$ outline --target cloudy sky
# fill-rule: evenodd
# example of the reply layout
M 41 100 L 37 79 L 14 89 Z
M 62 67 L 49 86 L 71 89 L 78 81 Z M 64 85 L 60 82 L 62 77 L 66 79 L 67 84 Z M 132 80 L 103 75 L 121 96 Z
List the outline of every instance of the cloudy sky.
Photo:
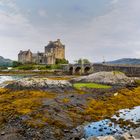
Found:
M 66 46 L 66 57 L 72 62 L 79 58 L 87 58 L 93 62 L 102 61 L 104 56 L 106 60 L 111 60 L 128 57 L 135 58 L 140 58 L 140 0 L 0 0 L 0 55 L 10 59 L 17 60 L 17 53 L 21 50 L 25 50 L 30 49 L 34 52 L 39 51 L 44 51 L 44 46 L 51 40 L 55 40 L 59 37 Z

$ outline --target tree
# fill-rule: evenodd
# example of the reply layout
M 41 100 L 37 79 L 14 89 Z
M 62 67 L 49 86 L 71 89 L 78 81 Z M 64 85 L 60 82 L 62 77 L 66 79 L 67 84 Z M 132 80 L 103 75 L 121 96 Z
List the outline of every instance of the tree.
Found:
M 91 62 L 87 59 L 83 59 L 84 64 L 90 64 Z
M 13 62 L 12 66 L 15 67 L 21 66 L 22 64 L 22 63 L 17 61 L 13 61 Z
M 76 63 L 80 64 L 84 63 L 82 64 L 90 64 L 90 61 L 87 59 L 83 59 L 79 58 L 81 59 L 75 61 Z
M 70 62 L 68 60 L 64 59 L 56 59 L 56 64 L 68 64 Z

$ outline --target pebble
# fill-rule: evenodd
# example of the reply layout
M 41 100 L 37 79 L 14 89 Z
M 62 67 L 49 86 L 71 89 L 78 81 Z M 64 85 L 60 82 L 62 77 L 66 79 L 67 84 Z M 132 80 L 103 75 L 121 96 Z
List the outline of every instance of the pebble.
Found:
M 114 94 L 114 96 L 118 96 L 118 92 Z
M 3 131 L 2 130 L 1 135 L 5 135 L 5 132 Z

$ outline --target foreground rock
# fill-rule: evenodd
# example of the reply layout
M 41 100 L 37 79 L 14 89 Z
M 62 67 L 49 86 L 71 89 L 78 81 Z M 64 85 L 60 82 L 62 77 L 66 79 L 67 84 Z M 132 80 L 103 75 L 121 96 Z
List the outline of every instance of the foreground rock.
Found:
M 24 78 L 16 81 L 14 81 L 10 83 L 5 86 L 6 88 L 15 89 L 20 89 L 18 90 L 25 89 L 54 89 L 52 88 L 56 89 L 58 88 L 59 89 L 64 89 L 71 88 L 72 86 L 68 81 L 64 80 L 51 80 L 47 78 Z
M 126 133 L 122 135 L 111 136 L 107 136 L 97 137 L 99 138 L 95 137 L 90 137 L 86 139 L 82 138 L 81 140 L 139 140 L 139 138 L 135 138 L 135 136 L 134 136 L 129 133 Z
M 124 73 L 118 72 L 112 71 L 114 72 L 100 72 L 92 74 L 87 76 L 83 76 L 78 78 L 75 78 L 71 81 L 74 82 L 92 82 L 104 84 L 115 85 L 122 86 L 126 85 L 130 85 L 134 84 L 135 80 L 134 82 L 134 78 L 130 78 L 125 75 Z
M 140 128 L 138 128 L 136 129 L 131 131 L 127 133 L 125 133 L 121 135 L 109 136 L 95 137 L 90 137 L 86 139 L 84 138 L 80 139 L 83 140 L 140 140 Z
M 129 133 L 124 133 L 126 134 L 113 136 L 109 136 L 95 137 L 90 137 L 86 139 L 82 138 L 81 140 L 139 140 L 134 137 L 136 136 L 134 136 Z

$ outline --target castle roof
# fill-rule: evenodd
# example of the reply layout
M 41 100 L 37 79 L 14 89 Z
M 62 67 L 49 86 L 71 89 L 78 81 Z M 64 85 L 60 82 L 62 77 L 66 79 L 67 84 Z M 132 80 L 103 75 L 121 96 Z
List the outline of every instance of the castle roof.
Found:
M 48 45 L 45 47 L 49 48 L 53 48 L 57 46 L 58 47 L 64 47 L 66 46 L 62 44 L 60 40 L 61 39 L 57 39 L 57 41 L 50 41 Z
M 23 51 L 21 50 L 19 54 L 20 55 L 28 55 L 28 53 L 33 53 L 29 50 L 27 51 Z

